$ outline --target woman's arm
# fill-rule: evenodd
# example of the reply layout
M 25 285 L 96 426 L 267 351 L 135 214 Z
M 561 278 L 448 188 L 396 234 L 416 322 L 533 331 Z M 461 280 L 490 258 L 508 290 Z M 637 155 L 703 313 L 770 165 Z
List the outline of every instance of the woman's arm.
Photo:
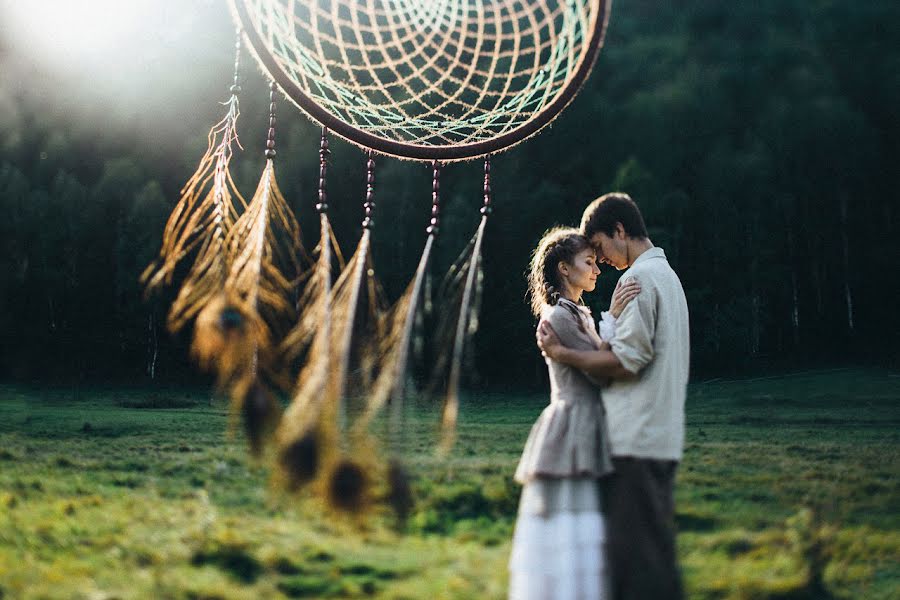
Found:
M 607 377 L 618 378 L 633 376 L 631 372 L 624 368 L 618 358 L 609 348 L 608 344 L 604 344 L 600 350 L 577 350 L 564 346 L 550 325 L 543 321 L 539 326 L 537 332 L 537 342 L 544 355 L 552 359 L 579 369 L 597 381 Z

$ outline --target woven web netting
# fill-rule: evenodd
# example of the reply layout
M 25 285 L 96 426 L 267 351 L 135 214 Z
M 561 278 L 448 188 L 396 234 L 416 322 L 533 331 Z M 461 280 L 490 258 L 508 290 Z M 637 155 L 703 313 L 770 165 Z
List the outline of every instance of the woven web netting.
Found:
M 306 111 L 351 141 L 393 154 L 416 158 L 465 158 L 506 147 L 530 135 L 551 120 L 571 100 L 590 70 L 606 26 L 608 0 L 232 0 L 236 17 L 247 34 L 255 54 L 286 93 Z M 443 155 L 438 149 L 457 148 Z

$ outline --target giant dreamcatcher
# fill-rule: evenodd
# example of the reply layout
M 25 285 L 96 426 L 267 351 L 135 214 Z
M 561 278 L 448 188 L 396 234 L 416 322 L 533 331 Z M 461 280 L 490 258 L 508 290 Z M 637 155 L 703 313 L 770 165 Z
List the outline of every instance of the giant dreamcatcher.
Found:
M 210 130 L 208 149 L 167 222 L 160 256 L 142 275 L 149 291 L 165 286 L 186 272 L 169 313 L 168 326 L 174 332 L 193 326 L 192 353 L 201 366 L 215 371 L 219 385 L 231 398 L 233 415 L 243 421 L 253 453 L 259 454 L 270 440 L 281 479 L 288 490 L 309 486 L 336 508 L 354 512 L 368 505 L 375 482 L 386 482 L 386 498 L 402 518 L 410 509 L 409 479 L 392 450 L 384 461 L 371 427 L 374 419 L 388 405 L 389 446 L 402 429 L 402 409 L 414 326 L 426 296 L 430 259 L 440 224 L 440 171 L 449 162 L 479 158 L 484 160 L 483 202 L 474 236 L 444 278 L 437 296 L 448 303 L 435 329 L 443 350 L 437 353 L 435 369 L 445 382 L 439 449 L 446 451 L 452 443 L 459 409 L 458 389 L 464 349 L 476 327 L 481 281 L 481 246 L 491 208 L 490 157 L 533 135 L 555 118 L 575 96 L 591 70 L 604 37 L 611 0 L 229 0 L 237 29 L 234 79 L 224 118 Z M 427 161 L 433 170 L 432 207 L 425 245 L 417 270 L 402 296 L 388 307 L 376 278 L 370 245 L 375 223 L 376 156 Z M 319 242 L 310 254 L 301 247 L 298 222 L 277 186 L 275 172 L 276 97 L 278 90 L 322 127 L 316 208 L 320 219 Z M 230 173 L 239 114 L 241 46 L 246 44 L 271 82 L 265 168 L 255 192 L 249 201 L 238 191 Z M 362 235 L 353 255 L 345 261 L 334 238 L 328 215 L 327 178 L 330 132 L 364 149 L 366 174 Z M 284 411 L 275 390 L 289 390 L 290 402 Z M 347 397 L 364 398 L 358 410 L 348 409 Z

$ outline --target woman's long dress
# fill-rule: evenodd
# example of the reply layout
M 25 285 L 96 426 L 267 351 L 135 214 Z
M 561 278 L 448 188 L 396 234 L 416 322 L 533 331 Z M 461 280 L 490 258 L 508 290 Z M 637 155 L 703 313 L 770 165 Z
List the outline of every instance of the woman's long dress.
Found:
M 595 600 L 609 597 L 604 553 L 605 527 L 601 506 L 599 479 L 612 471 L 604 411 L 599 387 L 577 369 L 548 359 L 552 398 L 532 428 L 515 474 L 515 480 L 523 485 L 509 565 L 510 573 L 509 598 L 517 600 L 540 600 L 563 599 Z M 563 345 L 578 350 L 596 350 L 601 342 L 587 308 L 562 299 L 557 305 L 547 308 L 542 318 L 550 323 Z M 569 309 L 576 308 L 578 317 Z

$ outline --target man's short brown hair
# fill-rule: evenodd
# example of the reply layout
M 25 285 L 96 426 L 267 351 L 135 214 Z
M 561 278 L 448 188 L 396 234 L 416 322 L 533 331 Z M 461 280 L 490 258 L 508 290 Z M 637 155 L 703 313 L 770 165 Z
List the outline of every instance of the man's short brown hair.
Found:
M 581 224 L 582 233 L 590 240 L 595 233 L 601 232 L 611 237 L 614 235 L 617 223 L 621 223 L 625 233 L 628 237 L 642 239 L 649 237 L 643 218 L 637 206 L 627 193 L 612 192 L 604 195 L 591 202 L 585 210 L 582 217 Z

